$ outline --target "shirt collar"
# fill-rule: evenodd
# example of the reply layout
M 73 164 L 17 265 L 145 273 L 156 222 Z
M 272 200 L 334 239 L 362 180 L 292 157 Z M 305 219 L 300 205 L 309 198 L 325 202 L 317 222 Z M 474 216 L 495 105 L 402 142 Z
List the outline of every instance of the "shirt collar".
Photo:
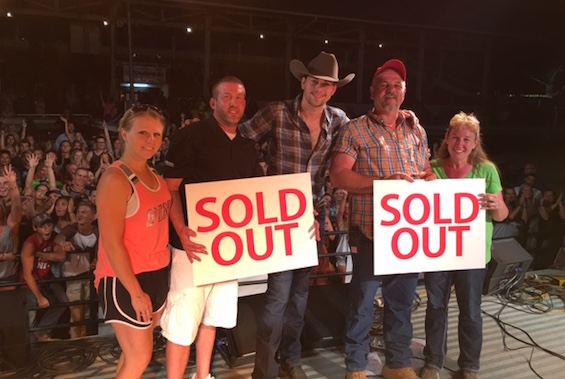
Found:
M 397 124 L 400 126 L 408 126 L 413 127 L 414 125 L 413 120 L 410 119 L 410 120 L 406 118 L 404 112 L 399 110 L 397 120 L 401 121 Z M 373 108 L 368 112 L 368 116 L 376 123 L 381 126 L 386 128 L 387 126 L 384 122 L 382 118 L 374 112 L 374 108 Z
M 330 127 L 332 118 L 331 117 L 331 113 L 329 108 L 327 104 L 324 108 L 324 115 L 325 119 L 321 126 L 323 130 L 325 130 L 328 134 Z M 299 107 L 303 97 L 303 93 L 301 93 L 295 97 L 292 104 L 292 109 L 294 117 L 298 120 L 300 118 L 299 113 Z

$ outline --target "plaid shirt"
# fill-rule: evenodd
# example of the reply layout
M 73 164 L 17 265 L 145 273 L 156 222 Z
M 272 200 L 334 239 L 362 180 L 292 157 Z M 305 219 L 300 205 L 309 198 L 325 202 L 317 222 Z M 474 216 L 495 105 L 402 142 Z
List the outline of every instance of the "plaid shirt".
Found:
M 275 175 L 310 172 L 314 201 L 322 196 L 324 189 L 324 180 L 326 176 L 331 152 L 339 131 L 349 120 L 345 113 L 340 109 L 326 105 L 322 121 L 320 136 L 317 144 L 313 147 L 310 132 L 306 124 L 300 116 L 299 106 L 302 99 L 302 93 L 294 99 L 282 102 L 269 103 L 255 114 L 253 118 L 239 125 L 239 130 L 243 136 L 261 144 L 267 141 L 267 150 L 266 159 L 268 166 L 267 175 Z
M 382 121 L 371 110 L 368 114 L 350 121 L 344 128 L 338 139 L 334 151 L 344 153 L 354 158 L 356 162 L 353 166 L 353 171 L 363 175 L 384 178 L 396 172 L 405 173 L 416 177 L 424 168 L 429 159 L 428 141 L 425 130 L 418 124 L 414 125 L 413 120 L 405 118 L 402 112 L 398 114 L 402 120 L 395 131 L 388 130 Z M 373 194 L 358 194 L 350 193 L 351 225 L 357 225 L 367 237 L 373 239 Z

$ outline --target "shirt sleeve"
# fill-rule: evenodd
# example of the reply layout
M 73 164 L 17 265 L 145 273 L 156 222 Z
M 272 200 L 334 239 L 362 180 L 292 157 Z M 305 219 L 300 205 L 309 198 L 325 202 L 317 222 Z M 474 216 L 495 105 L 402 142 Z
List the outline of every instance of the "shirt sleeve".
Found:
M 198 127 L 195 125 L 191 125 L 191 126 L 180 129 L 172 138 L 169 150 L 166 156 L 163 174 L 164 178 L 185 178 L 190 176 L 192 169 L 195 155 L 194 152 L 194 147 L 196 143 L 194 133 L 191 132 L 192 128 Z
M 242 136 L 251 140 L 256 143 L 261 141 L 264 136 L 272 129 L 273 125 L 277 118 L 277 103 L 270 103 L 259 110 L 251 119 L 239 124 L 239 130 Z

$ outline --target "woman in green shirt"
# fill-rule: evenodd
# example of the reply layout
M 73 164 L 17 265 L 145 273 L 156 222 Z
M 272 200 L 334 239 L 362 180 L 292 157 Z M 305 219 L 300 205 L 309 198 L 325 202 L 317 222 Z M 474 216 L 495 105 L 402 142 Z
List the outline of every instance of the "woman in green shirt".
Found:
M 451 288 L 454 284 L 460 313 L 458 330 L 460 353 L 458 361 L 462 379 L 478 379 L 479 363 L 482 344 L 482 331 L 481 298 L 486 269 L 479 269 L 452 271 L 430 272 L 425 274 L 425 282 L 428 298 L 425 323 L 426 337 L 426 345 L 424 349 L 425 365 L 420 374 L 421 379 L 439 379 L 439 372 L 443 366 L 447 349 L 447 312 Z M 502 221 L 508 216 L 508 210 L 503 199 L 501 182 L 496 166 L 488 158 L 482 147 L 480 136 L 480 123 L 474 115 L 460 112 L 451 119 L 446 135 L 431 166 L 438 179 L 455 179 L 484 178 L 486 183 L 486 193 L 479 195 L 479 205 L 486 210 L 486 262 L 490 262 L 493 225 L 491 220 Z

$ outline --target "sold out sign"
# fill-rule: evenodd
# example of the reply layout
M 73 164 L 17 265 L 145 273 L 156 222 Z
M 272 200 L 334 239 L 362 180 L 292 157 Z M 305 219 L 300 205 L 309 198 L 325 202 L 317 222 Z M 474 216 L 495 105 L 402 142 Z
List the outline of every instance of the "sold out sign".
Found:
M 484 268 L 485 264 L 485 211 L 481 210 L 478 203 L 477 195 L 485 192 L 485 183 L 483 179 L 455 179 L 451 180 L 438 180 L 426 182 L 421 180 L 411 183 L 404 181 L 375 181 L 374 186 L 374 230 L 375 264 L 374 271 L 376 275 L 450 270 Z
M 317 261 L 316 243 L 312 228 L 314 221 L 310 177 L 309 173 L 193 184 L 186 185 L 188 219 L 190 227 L 197 232 L 197 237 L 193 240 L 206 246 L 208 254 L 202 257 L 202 261 L 192 264 L 195 285 L 207 284 L 316 265 Z

